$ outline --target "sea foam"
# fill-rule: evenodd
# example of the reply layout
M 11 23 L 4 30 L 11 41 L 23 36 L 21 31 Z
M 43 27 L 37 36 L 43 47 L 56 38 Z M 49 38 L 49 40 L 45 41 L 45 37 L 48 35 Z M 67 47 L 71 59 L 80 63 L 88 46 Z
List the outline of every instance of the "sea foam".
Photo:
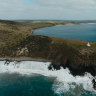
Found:
M 63 70 L 62 66 L 60 70 L 48 70 L 48 66 L 49 66 L 51 62 L 41 62 L 29 61 L 15 62 L 11 62 L 8 64 L 5 63 L 5 61 L 0 61 L 0 74 L 5 73 L 14 74 L 12 73 L 17 73 L 22 75 L 31 76 L 34 74 L 39 74 L 45 76 L 51 77 L 55 77 L 56 78 L 52 88 L 55 93 L 59 94 L 64 93 L 71 89 L 72 90 L 76 88 L 76 86 L 80 86 L 82 85 L 84 89 L 84 90 L 91 91 L 95 92 L 95 89 L 94 91 L 92 81 L 94 77 L 89 73 L 85 73 L 85 75 L 83 76 L 73 76 L 70 72 L 68 68 L 64 69 Z

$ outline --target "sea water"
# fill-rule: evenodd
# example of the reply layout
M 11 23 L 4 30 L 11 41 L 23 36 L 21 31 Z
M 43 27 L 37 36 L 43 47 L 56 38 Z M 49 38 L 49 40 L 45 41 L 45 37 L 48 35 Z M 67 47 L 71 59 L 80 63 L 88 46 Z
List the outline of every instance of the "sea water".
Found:
M 29 61 L 15 62 L 11 62 L 8 64 L 5 63 L 5 61 L 0 61 L 0 96 L 96 96 L 96 90 L 93 89 L 92 79 L 96 77 L 94 77 L 89 73 L 85 73 L 85 75 L 83 76 L 73 76 L 70 72 L 68 68 L 64 69 L 63 70 L 62 66 L 60 70 L 48 70 L 48 66 L 49 66 L 51 62 L 41 62 Z
M 55 37 L 63 38 L 72 39 L 82 40 L 96 42 L 96 24 L 92 23 L 94 24 L 89 23 L 91 24 L 81 24 L 67 25 L 62 25 L 50 27 L 42 28 L 38 29 L 34 31 L 34 34 L 38 35 L 42 35 L 46 36 Z

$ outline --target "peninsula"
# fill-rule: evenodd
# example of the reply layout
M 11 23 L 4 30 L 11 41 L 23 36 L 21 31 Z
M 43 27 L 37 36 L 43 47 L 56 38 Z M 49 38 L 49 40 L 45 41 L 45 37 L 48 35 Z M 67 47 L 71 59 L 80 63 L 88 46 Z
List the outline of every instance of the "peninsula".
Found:
M 86 72 L 90 72 L 91 74 L 95 76 L 96 74 L 96 43 L 90 42 L 91 46 L 89 47 L 85 45 L 89 42 L 85 41 L 69 39 L 65 39 L 52 37 L 43 36 L 39 36 L 32 34 L 35 29 L 40 28 L 53 26 L 57 25 L 76 24 L 85 23 L 89 23 L 87 22 L 76 22 L 70 21 L 72 22 L 66 21 L 22 21 L 24 20 L 18 21 L 10 21 L 0 20 L 0 58 L 1 58 L 0 60 L 14 60 L 19 61 L 26 60 L 30 60 L 45 61 L 49 61 L 53 63 L 49 66 L 50 71 L 52 68 L 53 67 L 58 70 L 61 66 L 64 68 L 68 67 L 74 76 L 75 75 L 82 75 Z

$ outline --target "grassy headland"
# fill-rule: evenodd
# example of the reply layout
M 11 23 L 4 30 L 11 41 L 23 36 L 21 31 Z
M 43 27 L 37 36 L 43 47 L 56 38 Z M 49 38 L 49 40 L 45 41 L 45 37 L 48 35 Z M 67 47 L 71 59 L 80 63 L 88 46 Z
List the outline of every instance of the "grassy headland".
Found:
M 3 54 L 2 51 L 3 48 L 7 50 L 9 47 L 13 47 L 14 45 L 14 47 L 19 44 L 20 44 L 20 42 L 24 40 L 25 39 L 27 39 L 25 38 L 32 35 L 32 31 L 38 28 L 53 26 L 61 24 L 70 24 L 62 21 L 10 21 L 0 20 L 0 47 L 1 51 L 0 51 L 2 54 L 0 54 L 1 57 L 2 55 Z M 72 22 L 71 24 L 73 24 Z M 6 55 L 5 53 L 4 55 Z
M 51 66 L 53 66 L 57 69 L 59 69 L 61 65 L 62 66 L 65 68 L 65 67 L 69 67 L 70 70 L 72 70 L 72 72 L 83 72 L 84 70 L 89 72 L 91 67 L 91 70 L 93 70 L 91 73 L 96 75 L 96 71 L 94 66 L 96 66 L 96 44 L 92 42 L 89 43 L 91 43 L 91 47 L 88 47 L 86 46 L 87 42 L 85 41 L 75 40 L 58 38 L 43 36 L 37 36 L 32 34 L 32 31 L 38 28 L 46 27 L 50 26 L 70 24 L 80 24 L 76 22 L 52 21 L 2 21 L 1 19 L 0 24 L 0 57 L 3 58 L 22 58 L 20 57 L 26 58 L 24 57 L 28 58 L 28 57 L 36 60 L 37 59 L 51 60 L 54 64 Z M 73 71 L 74 70 L 76 71 Z

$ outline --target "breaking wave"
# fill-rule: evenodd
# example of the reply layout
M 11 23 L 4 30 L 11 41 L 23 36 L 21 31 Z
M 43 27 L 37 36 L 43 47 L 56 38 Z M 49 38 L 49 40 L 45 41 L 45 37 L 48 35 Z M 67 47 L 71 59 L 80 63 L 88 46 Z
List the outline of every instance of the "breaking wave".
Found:
M 43 62 L 27 61 L 17 62 L 13 61 L 15 62 L 11 62 L 8 64 L 6 64 L 5 61 L 0 61 L 0 74 L 5 73 L 14 74 L 12 73 L 17 73 L 23 75 L 30 76 L 34 74 L 39 74 L 45 76 L 51 77 L 55 77 L 56 78 L 53 85 L 52 89 L 56 94 L 60 94 L 67 93 L 70 89 L 72 93 L 72 90 L 74 90 L 78 88 L 78 85 L 81 91 L 81 86 L 84 90 L 92 92 L 95 94 L 96 91 L 94 90 L 92 80 L 96 77 L 94 77 L 89 73 L 85 73 L 85 75 L 83 76 L 73 76 L 70 72 L 68 68 L 64 69 L 63 70 L 62 66 L 60 70 L 48 70 L 48 66 L 49 66 L 51 62 Z

